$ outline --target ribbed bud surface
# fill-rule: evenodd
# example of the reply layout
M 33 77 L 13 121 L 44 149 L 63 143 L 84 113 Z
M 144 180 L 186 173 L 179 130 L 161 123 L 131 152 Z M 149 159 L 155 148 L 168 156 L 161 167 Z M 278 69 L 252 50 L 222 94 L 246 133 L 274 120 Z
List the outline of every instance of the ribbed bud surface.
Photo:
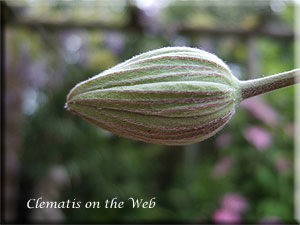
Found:
M 225 63 L 214 55 L 198 49 L 183 47 L 169 47 L 152 51 L 136 56 L 77 85 L 72 89 L 67 98 L 67 108 L 98 126 L 119 135 L 147 142 L 168 145 L 183 145 L 201 141 L 213 135 L 225 125 L 234 113 L 235 106 L 240 100 L 240 92 L 237 79 L 233 76 Z

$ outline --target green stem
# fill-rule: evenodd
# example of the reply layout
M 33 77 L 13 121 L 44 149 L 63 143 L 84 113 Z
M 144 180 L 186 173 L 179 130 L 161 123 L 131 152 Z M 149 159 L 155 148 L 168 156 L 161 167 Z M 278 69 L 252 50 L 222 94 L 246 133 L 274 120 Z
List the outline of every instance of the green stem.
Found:
M 240 81 L 242 99 L 244 99 L 261 94 L 275 90 L 281 88 L 295 84 L 300 82 L 300 68 L 293 70 L 276 74 L 261 78 L 245 81 Z

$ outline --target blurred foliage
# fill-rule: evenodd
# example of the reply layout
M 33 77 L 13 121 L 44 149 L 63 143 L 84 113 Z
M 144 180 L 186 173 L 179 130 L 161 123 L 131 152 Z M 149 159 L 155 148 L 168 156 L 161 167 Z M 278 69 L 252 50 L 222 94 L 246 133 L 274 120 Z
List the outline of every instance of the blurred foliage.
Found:
M 231 66 L 238 76 L 247 79 L 247 65 L 249 47 L 245 38 L 237 36 L 192 35 L 171 33 L 167 34 L 146 30 L 142 32 L 93 30 L 81 29 L 53 31 L 12 27 L 7 27 L 6 40 L 8 61 L 18 72 L 25 83 L 24 93 L 33 93 L 33 95 L 24 95 L 23 104 L 25 116 L 22 133 L 23 146 L 20 153 L 22 183 L 20 193 L 25 200 L 31 197 L 37 198 L 36 185 L 57 165 L 63 166 L 68 174 L 69 182 L 59 193 L 59 201 L 75 198 L 81 202 L 92 201 L 102 201 L 116 197 L 124 202 L 130 197 L 148 200 L 156 196 L 156 207 L 152 209 L 133 209 L 129 206 L 122 209 L 63 209 L 67 223 L 76 223 L 133 222 L 137 221 L 148 222 L 162 221 L 195 222 L 199 223 L 212 221 L 215 210 L 221 207 L 221 198 L 227 193 L 238 193 L 246 198 L 249 208 L 242 216 L 242 222 L 255 223 L 266 217 L 275 217 L 282 221 L 293 221 L 293 138 L 294 86 L 263 95 L 261 99 L 278 114 L 277 126 L 272 126 L 260 118 L 256 117 L 246 108 L 240 107 L 230 123 L 216 136 L 200 143 L 183 147 L 168 147 L 138 142 L 115 136 L 94 126 L 64 109 L 66 95 L 75 84 L 141 52 L 165 46 L 184 45 L 201 48 L 215 53 Z M 156 20 L 153 26 L 168 26 L 180 24 L 193 27 L 217 27 L 221 26 L 248 29 L 255 27 L 261 22 L 262 15 L 268 14 L 271 22 L 278 21 L 292 27 L 293 7 L 288 5 L 274 13 L 268 4 L 234 4 L 229 7 L 223 5 L 203 3 L 205 1 L 166 1 L 160 9 L 158 4 L 159 13 L 150 16 Z M 10 5 L 22 8 L 22 15 L 24 19 L 42 21 L 104 22 L 109 25 L 116 24 L 126 24 L 130 19 L 128 2 L 116 1 L 75 1 L 72 5 L 65 1 L 43 1 L 39 4 L 29 1 L 12 1 Z M 256 44 L 259 53 L 258 58 L 261 74 L 273 74 L 293 68 L 293 40 L 275 40 L 270 37 L 257 37 Z M 262 128 L 272 137 L 272 142 L 263 150 L 257 149 L 253 143 L 246 138 L 246 129 L 254 125 Z M 143 10 L 147 20 L 153 9 L 146 6 Z M 283 159 L 287 162 L 281 168 L 275 163 Z M 228 142 L 224 141 L 224 137 L 229 137 Z
M 82 21 L 91 22 L 103 22 L 111 24 L 123 24 L 127 22 L 128 18 L 125 10 L 126 2 L 121 0 L 107 1 L 108 0 L 100 1 L 80 1 L 82 0 L 62 1 L 57 0 L 49 1 L 42 1 L 35 0 L 31 1 L 25 0 L 14 0 L 8 1 L 10 5 L 16 7 L 21 13 L 23 19 L 28 20 L 39 20 L 57 22 L 71 21 L 74 22 L 84 22 Z

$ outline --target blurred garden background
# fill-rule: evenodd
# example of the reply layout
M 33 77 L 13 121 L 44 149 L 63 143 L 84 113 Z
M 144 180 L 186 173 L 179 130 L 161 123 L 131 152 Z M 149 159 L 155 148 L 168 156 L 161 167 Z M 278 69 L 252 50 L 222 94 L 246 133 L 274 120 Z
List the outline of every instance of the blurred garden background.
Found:
M 244 80 L 294 69 L 294 7 L 291 1 L 278 0 L 262 1 L 195 1 L 146 0 L 126 1 L 117 0 L 105 1 L 62 1 L 12 0 L 1 2 L 5 20 L 4 46 L 5 52 L 5 121 L 5 206 L 4 219 L 8 222 L 36 223 L 41 222 L 89 223 L 134 222 L 223 223 L 257 223 L 294 222 L 293 192 L 294 188 L 293 158 L 294 154 L 294 87 L 289 87 L 247 100 L 241 106 L 228 125 L 215 136 L 200 143 L 187 146 L 162 146 L 135 141 L 116 136 L 95 126 L 64 109 L 67 93 L 76 84 L 139 53 L 166 46 L 187 46 L 199 48 L 214 53 L 224 60 L 239 79 Z M 46 201 L 103 201 L 114 197 L 126 202 L 129 197 L 149 200 L 156 197 L 156 206 L 151 209 L 134 209 L 128 206 L 121 209 L 84 209 L 28 209 L 26 205 L 29 199 L 41 197 Z

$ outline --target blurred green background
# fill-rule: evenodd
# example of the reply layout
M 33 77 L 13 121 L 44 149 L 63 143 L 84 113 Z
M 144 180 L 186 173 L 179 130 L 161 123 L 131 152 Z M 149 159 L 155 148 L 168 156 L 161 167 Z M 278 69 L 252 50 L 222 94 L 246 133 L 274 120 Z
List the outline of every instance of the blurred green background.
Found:
M 281 72 L 294 68 L 294 35 L 293 31 L 294 9 L 292 3 L 284 0 L 260 1 L 159 1 L 147 0 L 125 1 L 59 1 L 14 0 L 1 2 L 5 18 L 5 172 L 5 219 L 9 222 L 49 222 L 86 223 L 134 222 L 257 223 L 293 222 L 293 193 L 294 87 L 289 87 L 247 100 L 241 106 L 229 124 L 214 137 L 191 146 L 169 147 L 139 142 L 116 136 L 103 130 L 72 114 L 64 109 L 66 95 L 74 85 L 139 53 L 166 46 L 187 46 L 199 48 L 216 54 L 228 64 L 234 75 L 243 80 Z M 82 202 L 93 201 L 103 202 L 114 197 L 126 203 L 124 209 L 87 209 L 83 206 L 79 209 L 27 209 L 26 204 L 29 199 L 40 197 L 45 201 L 60 201 L 73 200 Z M 130 197 L 148 200 L 155 197 L 156 206 L 151 209 L 133 209 L 128 203 Z

